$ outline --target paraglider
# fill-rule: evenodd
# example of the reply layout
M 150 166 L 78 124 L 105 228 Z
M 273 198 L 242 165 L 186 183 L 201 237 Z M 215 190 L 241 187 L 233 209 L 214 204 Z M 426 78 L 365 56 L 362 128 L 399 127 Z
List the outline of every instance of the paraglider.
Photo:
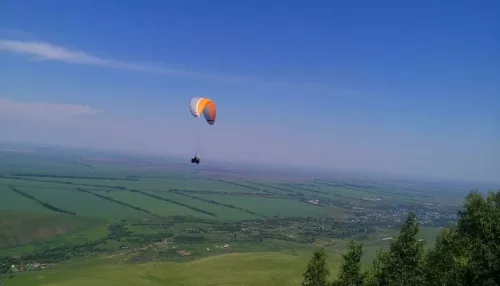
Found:
M 210 99 L 201 97 L 191 97 L 189 104 L 189 108 L 191 113 L 195 118 L 199 118 L 203 114 L 206 121 L 210 126 L 214 125 L 216 117 L 216 106 L 215 102 Z M 191 163 L 200 164 L 200 158 L 198 154 L 194 154 L 196 155 L 191 159 Z

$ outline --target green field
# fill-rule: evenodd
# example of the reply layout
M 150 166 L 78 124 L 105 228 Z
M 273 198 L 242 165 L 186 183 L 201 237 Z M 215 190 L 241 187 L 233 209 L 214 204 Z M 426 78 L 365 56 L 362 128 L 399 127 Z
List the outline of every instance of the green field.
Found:
M 223 206 L 195 199 L 195 198 L 179 195 L 175 193 L 165 192 L 155 192 L 156 195 L 169 199 L 185 203 L 189 205 L 209 211 L 214 213 L 218 219 L 231 220 L 237 220 L 252 219 L 259 218 L 259 216 L 244 212 L 244 211 Z M 224 200 L 214 200 L 220 203 L 224 203 Z
M 79 237 L 86 237 L 95 236 L 98 231 L 97 236 L 103 235 L 102 230 L 106 222 L 96 219 L 55 214 L 46 214 L 40 213 L 32 214 L 17 212 L 0 212 L 0 249 L 4 249 L 1 253 L 8 251 L 15 251 L 15 249 L 8 247 L 25 245 L 32 242 L 36 242 L 56 239 L 61 238 L 65 240 L 75 235 Z M 104 227 L 104 234 L 106 233 Z
M 198 216 L 204 218 L 209 218 L 209 216 L 205 215 L 184 207 L 171 203 L 153 198 L 138 193 L 134 193 L 125 191 L 116 191 L 114 192 L 110 192 L 109 196 L 118 200 L 135 205 L 148 210 L 155 214 L 163 216 L 176 215 L 185 215 Z
M 426 226 L 422 228 L 422 237 L 431 245 L 439 227 L 453 221 L 448 216 L 457 209 L 436 189 L 427 194 L 413 184 L 411 188 L 388 182 L 355 181 L 305 177 L 301 180 L 292 174 L 287 180 L 282 173 L 274 180 L 272 170 L 264 176 L 242 171 L 235 175 L 223 166 L 201 167 L 196 173 L 191 166 L 163 159 L 97 155 L 63 153 L 56 155 L 37 151 L 30 153 L 3 152 L 0 160 L 0 257 L 9 263 L 45 262 L 50 264 L 45 269 L 12 274 L 3 280 L 6 285 L 166 285 L 233 285 L 298 285 L 307 260 L 314 247 L 323 246 L 329 254 L 332 271 L 336 271 L 341 255 L 350 239 L 362 240 L 365 246 L 365 260 L 370 261 L 379 247 L 386 248 L 391 244 L 385 237 L 396 235 L 408 209 L 418 207 Z M 438 210 L 442 213 L 438 217 L 425 215 Z
M 110 202 L 86 193 L 79 192 L 72 188 L 63 189 L 23 188 L 21 187 L 20 189 L 39 198 L 43 201 L 55 206 L 63 208 L 67 208 L 75 212 L 79 216 L 112 218 L 145 216 L 145 214 L 140 212 L 115 203 L 110 203 Z
M 1 198 L 0 205 L 0 211 L 22 211 L 28 213 L 51 213 L 51 211 L 38 204 L 32 200 L 15 194 L 9 189 L 7 185 L 0 185 Z
M 268 216 L 274 216 L 291 217 L 318 216 L 327 212 L 324 208 L 315 206 L 311 204 L 293 200 L 289 200 L 269 198 L 263 198 L 247 197 L 243 199 L 242 198 L 219 195 L 195 195 L 205 199 L 211 199 L 221 203 L 231 204 L 239 207 L 253 210 L 258 213 Z

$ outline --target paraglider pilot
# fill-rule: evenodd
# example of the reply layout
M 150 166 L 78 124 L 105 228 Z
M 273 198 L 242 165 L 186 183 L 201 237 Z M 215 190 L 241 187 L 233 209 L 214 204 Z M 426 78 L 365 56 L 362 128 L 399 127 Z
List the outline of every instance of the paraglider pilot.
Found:
M 195 155 L 195 157 L 191 159 L 191 163 L 194 163 L 199 164 L 200 162 L 200 157 L 197 155 Z

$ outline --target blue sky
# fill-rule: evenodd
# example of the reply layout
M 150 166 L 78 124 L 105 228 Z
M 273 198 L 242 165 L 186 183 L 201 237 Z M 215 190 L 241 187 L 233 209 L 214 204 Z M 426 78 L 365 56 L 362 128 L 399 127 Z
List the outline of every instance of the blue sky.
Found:
M 0 131 L 4 140 L 65 144 L 73 146 L 138 151 L 158 154 L 190 156 L 197 147 L 204 158 L 290 164 L 338 169 L 366 170 L 480 180 L 500 179 L 500 93 L 499 20 L 500 3 L 493 0 L 473 1 L 289 1 L 30 1 L 5 0 L 0 2 L 0 74 L 0 86 Z M 218 103 L 218 118 L 214 128 L 193 119 L 187 108 L 190 96 L 207 96 Z

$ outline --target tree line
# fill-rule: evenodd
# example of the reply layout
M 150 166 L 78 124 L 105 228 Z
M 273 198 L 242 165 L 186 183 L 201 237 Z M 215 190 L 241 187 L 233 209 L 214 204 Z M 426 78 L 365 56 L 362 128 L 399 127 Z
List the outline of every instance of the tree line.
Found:
M 262 217 L 266 217 L 267 216 L 260 215 L 252 211 L 245 208 L 238 207 L 233 205 L 222 203 L 212 200 L 202 198 L 191 195 L 181 192 L 172 192 L 174 193 L 191 198 L 209 203 L 220 206 L 229 207 L 227 208 L 237 209 L 241 211 L 243 211 L 250 214 Z
M 24 192 L 17 188 L 13 186 L 9 185 L 9 188 L 14 192 L 20 195 L 32 200 L 46 208 L 53 211 L 65 214 L 74 215 L 76 215 L 76 213 L 72 211 L 66 210 L 52 205 L 46 202 L 40 200 L 34 196 L 25 192 Z
M 262 193 L 254 192 L 235 192 L 225 191 L 205 190 L 201 190 L 179 189 L 171 188 L 167 191 L 169 192 L 178 193 L 203 194 L 214 195 L 224 195 L 239 196 L 243 196 L 264 197 L 276 197 L 275 194 L 271 194 L 263 192 Z M 281 196 L 278 198 L 290 199 L 288 198 L 282 197 Z
M 246 181 L 247 183 L 256 185 L 268 188 L 270 188 L 282 191 L 289 193 L 293 193 L 293 191 L 283 188 L 275 186 L 259 183 L 248 181 Z
M 200 213 L 205 214 L 216 217 L 217 216 L 215 213 L 208 211 L 192 206 L 183 203 L 170 199 L 159 196 L 146 192 L 143 191 L 130 189 L 128 191 L 141 194 L 147 196 L 160 200 L 161 200 L 175 204 L 192 210 Z
M 206 180 L 211 180 L 220 182 L 237 186 L 253 190 L 258 191 L 261 189 L 259 188 L 242 184 L 237 183 L 230 181 L 228 181 L 220 179 L 208 179 Z
M 77 257 L 83 257 L 106 252 L 113 252 L 118 250 L 123 246 L 131 247 L 150 244 L 156 242 L 160 242 L 164 239 L 174 237 L 174 233 L 161 229 L 154 232 L 150 232 L 130 231 L 123 222 L 115 222 L 108 225 L 108 232 L 107 236 L 92 240 L 87 241 L 80 243 L 75 243 L 71 241 L 64 241 L 60 243 L 51 244 L 50 242 L 42 244 L 40 248 L 33 252 L 24 254 L 20 256 L 0 256 L 0 274 L 9 273 L 11 265 L 18 265 L 22 263 L 38 262 L 49 263 L 55 263 L 60 262 Z M 119 244 L 108 242 L 115 241 L 120 242 Z
M 281 191 L 285 192 L 285 195 L 291 198 L 299 201 L 304 203 L 308 203 L 311 198 L 320 200 L 323 203 L 317 204 L 313 204 L 313 206 L 320 207 L 324 207 L 324 202 L 328 202 L 329 204 L 345 208 L 347 204 L 343 204 L 337 201 L 324 197 L 316 195 L 317 194 L 311 195 L 307 195 L 302 192 L 293 191 L 282 187 L 247 181 L 247 183 L 258 185 L 263 187 L 272 188 Z M 309 192 L 313 192 L 319 194 L 329 194 L 327 192 L 300 187 L 289 183 L 278 183 L 278 185 L 283 186 L 290 188 L 295 188 L 295 189 Z M 355 198 L 346 196 L 344 197 L 356 200 L 359 198 Z M 341 196 L 336 194 L 332 194 L 335 196 Z
M 330 193 L 323 191 L 315 190 L 310 188 L 306 188 L 292 184 L 293 183 L 279 183 L 277 184 L 282 185 L 284 186 L 301 190 L 317 193 L 329 195 Z
M 69 181 L 57 181 L 51 180 L 37 179 L 26 177 L 20 177 L 12 176 L 0 175 L 0 178 L 25 181 L 32 181 L 48 183 L 60 184 L 69 185 L 73 185 L 91 187 L 107 188 L 111 189 L 120 190 L 126 190 L 127 188 L 123 186 L 114 185 L 114 186 L 111 185 L 93 184 L 77 183 Z
M 387 253 L 379 250 L 371 265 L 365 270 L 361 271 L 361 262 L 363 255 L 363 247 L 361 242 L 351 241 L 348 252 L 343 255 L 343 262 L 336 277 L 333 281 L 329 281 L 330 271 L 327 266 L 327 256 L 324 248 L 315 250 L 303 274 L 302 286 L 380 286 L 384 285 L 411 286 L 486 285 L 491 286 L 500 285 L 500 191 L 490 192 L 485 196 L 477 191 L 471 191 L 466 197 L 463 205 L 458 212 L 459 218 L 456 224 L 449 228 L 441 230 L 436 239 L 435 245 L 427 251 L 424 250 L 424 242 L 418 238 L 419 230 L 419 222 L 415 213 L 411 212 L 408 216 L 398 238 L 392 242 Z
M 82 188 L 76 188 L 76 190 L 82 192 L 90 194 L 109 201 L 128 207 L 148 214 L 154 216 L 156 216 L 157 215 L 150 212 L 150 211 L 137 206 L 132 205 L 113 198 L 111 197 L 99 194 L 86 190 Z
M 26 173 L 12 173 L 13 176 L 24 177 L 34 177 L 49 178 L 53 178 L 74 179 L 78 179 L 99 180 L 107 180 L 126 181 L 139 181 L 139 179 L 137 178 L 124 177 L 124 178 L 109 177 L 87 176 L 62 175 L 50 174 L 27 173 Z

